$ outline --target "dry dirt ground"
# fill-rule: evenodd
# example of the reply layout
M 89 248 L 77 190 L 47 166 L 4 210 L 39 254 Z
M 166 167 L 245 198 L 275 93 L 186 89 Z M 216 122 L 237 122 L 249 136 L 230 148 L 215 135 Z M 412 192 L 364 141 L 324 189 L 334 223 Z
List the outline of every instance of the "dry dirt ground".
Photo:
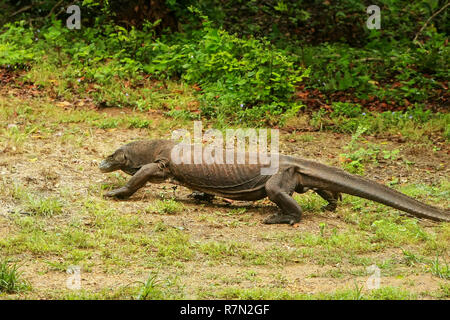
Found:
M 179 186 L 175 191 L 170 184 L 148 185 L 126 201 L 103 199 L 103 192 L 124 183 L 129 177 L 122 173 L 101 174 L 97 167 L 99 162 L 121 145 L 136 139 L 169 138 L 173 127 L 185 127 L 192 130 L 192 123 L 173 120 L 155 112 L 144 113 L 117 109 L 93 110 L 88 104 L 81 107 L 40 97 L 21 97 L 10 90 L 1 94 L 0 184 L 0 257 L 16 263 L 23 279 L 29 283 L 29 289 L 0 295 L 2 299 L 116 298 L 121 299 L 136 299 L 146 287 L 149 291 L 147 298 L 275 298 L 337 298 L 424 299 L 449 298 L 448 248 L 450 237 L 449 225 L 406 218 L 396 210 L 346 196 L 336 213 L 320 212 L 321 199 L 309 193 L 295 198 L 306 208 L 302 221 L 296 228 L 284 225 L 263 225 L 262 220 L 277 209 L 268 201 L 226 203 L 223 199 L 215 199 L 212 204 L 196 202 L 188 198 L 189 190 Z M 384 150 L 401 150 L 398 159 L 383 159 L 365 164 L 365 175 L 384 184 L 397 178 L 395 187 L 412 186 L 411 194 L 421 200 L 448 209 L 449 146 L 446 142 L 396 142 L 386 138 L 366 137 L 366 143 L 378 144 Z M 347 135 L 322 132 L 296 133 L 281 132 L 282 152 L 339 166 L 341 153 L 351 137 Z M 81 266 L 80 289 L 69 288 L 67 268 L 72 265 Z M 371 290 L 369 284 L 374 272 L 366 269 L 375 264 L 380 269 L 380 288 Z M 131 116 L 150 121 L 148 128 L 130 128 L 127 124 Z M 123 123 L 108 129 L 100 122 L 110 118 L 124 119 Z M 143 285 L 147 279 L 155 279 L 154 283 Z

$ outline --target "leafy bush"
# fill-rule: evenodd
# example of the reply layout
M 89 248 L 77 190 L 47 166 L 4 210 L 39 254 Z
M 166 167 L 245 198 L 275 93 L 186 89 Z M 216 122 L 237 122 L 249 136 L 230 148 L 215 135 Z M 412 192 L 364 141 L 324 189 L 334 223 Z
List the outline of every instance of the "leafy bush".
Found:
M 145 72 L 155 78 L 181 77 L 186 82 L 196 86 L 201 96 L 203 114 L 212 117 L 230 117 L 236 119 L 253 119 L 263 117 L 265 113 L 279 114 L 291 108 L 291 100 L 296 84 L 300 82 L 305 75 L 304 71 L 295 64 L 299 57 L 274 48 L 267 40 L 243 39 L 212 27 L 206 22 L 202 28 L 189 35 L 179 33 L 155 39 L 152 30 L 155 24 L 147 24 L 143 30 L 127 30 L 120 26 L 106 25 L 93 28 L 85 28 L 82 32 L 74 34 L 55 20 L 51 25 L 40 30 L 40 35 L 45 41 L 32 42 L 33 30 L 24 28 L 22 23 L 7 26 L 7 30 L 0 39 L 0 46 L 6 46 L 10 38 L 15 39 L 19 37 L 25 39 L 15 42 L 15 50 L 22 52 L 20 56 L 10 52 L 3 53 L 4 58 L 0 60 L 0 65 L 26 63 L 43 59 L 45 43 L 47 54 L 56 64 L 67 65 L 63 75 L 68 78 L 77 79 L 78 83 L 95 81 L 100 84 L 110 83 L 113 78 L 140 78 Z M 124 99 L 122 95 L 116 99 Z
M 347 0 L 331 5 L 328 1 L 300 1 L 288 4 L 283 1 L 250 1 L 234 0 L 225 2 L 216 0 L 188 1 L 166 1 L 166 5 L 177 15 L 181 26 L 180 32 L 161 32 L 161 21 L 143 23 L 141 29 L 113 24 L 108 18 L 114 13 L 107 2 L 85 1 L 89 18 L 81 30 L 69 30 L 55 17 L 38 29 L 27 28 L 24 21 L 6 24 L 0 32 L 0 66 L 27 68 L 35 64 L 45 63 L 64 70 L 61 76 L 66 87 L 58 89 L 58 93 L 72 91 L 79 93 L 89 91 L 96 102 L 105 106 L 135 107 L 141 110 L 149 107 L 145 99 L 126 97 L 118 86 L 111 91 L 107 85 L 117 83 L 116 78 L 138 81 L 144 78 L 182 80 L 196 90 L 201 113 L 192 113 L 186 110 L 171 110 L 165 113 L 176 118 L 193 119 L 204 116 L 216 119 L 219 124 L 246 122 L 255 125 L 281 123 L 289 116 L 294 116 L 302 104 L 293 98 L 296 85 L 306 77 L 305 90 L 324 92 L 330 100 L 324 103 L 333 106 L 333 116 L 345 121 L 337 130 L 354 133 L 360 121 L 367 122 L 371 117 L 356 116 L 363 109 L 358 105 L 352 106 L 339 94 L 339 102 L 333 102 L 334 94 L 344 92 L 358 99 L 363 107 L 367 101 L 379 100 L 388 103 L 381 110 L 399 106 L 406 107 L 417 104 L 440 106 L 446 102 L 445 92 L 450 68 L 448 59 L 450 48 L 446 43 L 449 27 L 446 10 L 434 17 L 432 22 L 419 34 L 420 25 L 443 5 L 436 1 L 423 0 L 414 2 L 384 0 L 379 3 L 383 13 L 382 30 L 368 30 L 365 26 L 367 2 Z M 426 114 L 415 115 L 407 114 L 418 121 L 426 121 Z M 395 118 L 383 113 L 382 118 L 394 124 Z M 172 107 L 162 106 L 166 111 Z M 417 41 L 411 41 L 417 35 Z
M 0 65 L 12 68 L 19 66 L 23 66 L 27 63 L 33 61 L 35 57 L 35 53 L 33 49 L 34 34 L 32 30 L 24 27 L 25 21 L 8 24 L 5 27 L 6 31 L 0 34 Z
M 296 66 L 297 57 L 280 50 L 274 49 L 269 42 L 252 38 L 242 39 L 221 30 L 210 27 L 206 22 L 204 28 L 194 33 L 194 41 L 185 39 L 180 33 L 171 40 L 179 44 L 170 45 L 160 42 L 150 44 L 153 52 L 157 52 L 155 57 L 150 64 L 144 66 L 144 70 L 160 77 L 179 75 L 188 83 L 195 84 L 201 93 L 202 109 L 204 115 L 213 116 L 230 116 L 248 120 L 259 118 L 268 112 L 278 114 L 290 108 L 291 98 L 296 86 L 306 74 L 302 69 Z M 258 110 L 247 111 L 254 108 Z
M 362 109 L 360 105 L 351 103 L 336 102 L 332 104 L 333 108 L 333 113 L 332 111 L 331 116 L 344 115 L 342 116 L 353 117 L 357 117 L 361 115 L 362 113 Z

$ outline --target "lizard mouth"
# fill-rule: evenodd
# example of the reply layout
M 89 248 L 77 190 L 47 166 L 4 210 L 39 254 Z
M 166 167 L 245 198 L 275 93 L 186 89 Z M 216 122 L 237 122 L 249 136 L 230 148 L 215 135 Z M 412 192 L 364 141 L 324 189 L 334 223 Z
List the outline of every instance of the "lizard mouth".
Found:
M 100 171 L 105 173 L 107 172 L 111 172 L 115 170 L 114 166 L 110 164 L 110 163 L 105 160 L 103 160 L 99 165 L 99 167 Z

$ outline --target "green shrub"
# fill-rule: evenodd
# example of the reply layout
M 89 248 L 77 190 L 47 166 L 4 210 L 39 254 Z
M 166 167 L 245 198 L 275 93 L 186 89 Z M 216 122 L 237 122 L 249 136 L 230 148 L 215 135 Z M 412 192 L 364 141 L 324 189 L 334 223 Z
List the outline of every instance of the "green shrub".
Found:
M 0 33 L 0 66 L 3 66 L 13 68 L 21 67 L 30 62 L 35 58 L 36 54 L 33 46 L 35 38 L 33 30 L 24 27 L 26 21 L 19 21 L 21 22 L 11 23 L 4 26 L 5 32 Z
M 191 33 L 176 33 L 156 39 L 152 31 L 155 24 L 147 24 L 143 30 L 127 30 L 122 27 L 107 24 L 84 28 L 80 32 L 74 33 L 62 25 L 60 21 L 53 21 L 51 25 L 42 28 L 39 33 L 39 41 L 33 42 L 33 36 L 36 30 L 25 28 L 23 22 L 6 26 L 6 32 L 1 35 L 0 48 L 11 46 L 12 50 L 4 50 L 0 57 L 0 65 L 32 63 L 42 60 L 44 49 L 50 64 L 66 65 L 63 77 L 72 81 L 82 87 L 93 81 L 100 84 L 108 84 L 115 77 L 139 79 L 145 73 L 159 79 L 178 77 L 198 88 L 203 115 L 234 120 L 250 120 L 264 117 L 267 113 L 278 115 L 292 107 L 292 96 L 296 86 L 307 73 L 298 66 L 298 57 L 283 50 L 274 48 L 267 40 L 258 40 L 254 38 L 242 39 L 225 31 L 211 27 L 206 21 L 202 28 Z M 105 105 L 127 105 L 126 98 L 117 91 L 118 95 L 113 92 L 105 94 L 111 102 Z

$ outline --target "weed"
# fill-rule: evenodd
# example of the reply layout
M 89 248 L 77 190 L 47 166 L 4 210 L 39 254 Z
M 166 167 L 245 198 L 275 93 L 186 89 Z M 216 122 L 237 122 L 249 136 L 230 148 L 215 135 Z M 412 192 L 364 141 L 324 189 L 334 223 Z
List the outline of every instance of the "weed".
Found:
M 17 264 L 12 264 L 7 260 L 2 259 L 0 262 L 0 292 L 13 293 L 24 291 L 30 289 L 30 285 L 26 282 L 20 279 L 21 278 L 21 274 L 18 270 Z
M 430 269 L 432 274 L 439 277 L 439 278 L 446 279 L 446 280 L 450 279 L 450 268 L 447 262 L 444 262 L 444 264 L 441 263 L 438 256 L 437 255 L 434 261 L 433 260 Z
M 162 200 L 159 200 L 155 201 L 155 203 L 149 206 L 144 210 L 149 213 L 168 214 L 175 214 L 179 213 L 184 210 L 184 206 L 180 203 L 175 200 L 171 199 L 166 199 Z
M 164 293 L 162 291 L 160 287 L 160 282 L 157 278 L 157 274 L 151 274 L 147 279 L 142 285 L 142 287 L 137 298 L 139 300 L 150 300 L 148 299 L 156 300 L 160 300 L 164 297 Z
M 50 217 L 62 213 L 63 209 L 63 205 L 59 199 L 51 197 L 29 196 L 25 203 L 24 210 L 36 215 L 41 216 Z

